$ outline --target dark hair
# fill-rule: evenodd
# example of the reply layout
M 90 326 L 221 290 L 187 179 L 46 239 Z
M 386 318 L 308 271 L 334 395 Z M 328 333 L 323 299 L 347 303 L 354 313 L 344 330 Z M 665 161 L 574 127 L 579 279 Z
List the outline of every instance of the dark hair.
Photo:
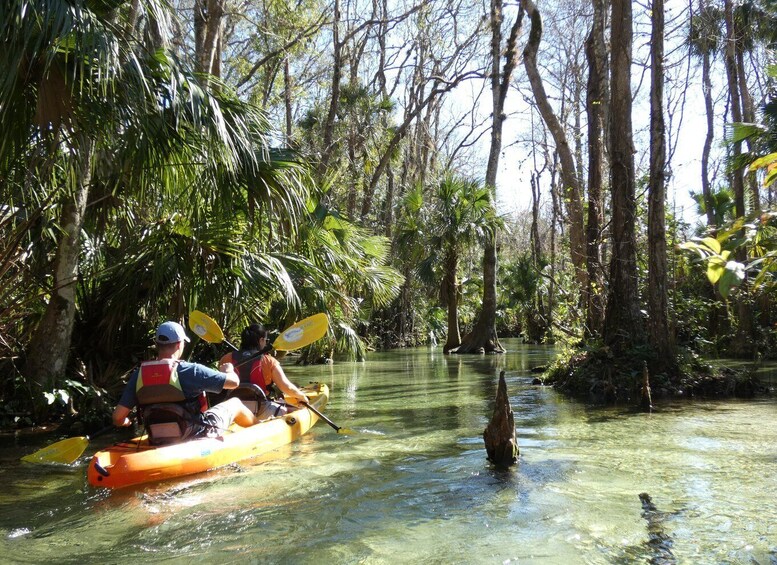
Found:
M 241 336 L 241 343 L 240 350 L 248 350 L 259 346 L 259 338 L 267 338 L 267 331 L 262 324 L 251 324 L 242 331 Z

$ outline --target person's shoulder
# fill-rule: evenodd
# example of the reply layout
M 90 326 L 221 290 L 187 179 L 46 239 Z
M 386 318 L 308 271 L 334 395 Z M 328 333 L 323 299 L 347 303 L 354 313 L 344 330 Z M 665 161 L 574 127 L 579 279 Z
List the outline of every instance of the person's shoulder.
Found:
M 128 384 L 132 382 L 137 380 L 140 370 L 140 364 L 129 371 L 127 378 L 127 382 Z
M 233 358 L 234 360 L 233 353 L 229 352 L 225 354 L 220 358 L 219 365 L 220 365 L 224 363 L 234 363 Z
M 189 371 L 197 373 L 218 373 L 217 370 L 202 364 L 198 363 L 191 362 L 185 361 L 180 361 L 178 367 L 178 371 Z
M 267 354 L 264 354 L 262 359 L 264 363 L 270 366 L 275 366 L 279 365 L 279 360 L 269 353 L 265 353 Z

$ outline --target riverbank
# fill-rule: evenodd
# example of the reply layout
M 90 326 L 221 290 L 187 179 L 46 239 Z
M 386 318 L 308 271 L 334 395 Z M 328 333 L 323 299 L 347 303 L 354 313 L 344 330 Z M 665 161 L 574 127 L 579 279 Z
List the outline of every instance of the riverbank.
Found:
M 596 349 L 565 356 L 561 355 L 544 373 L 540 380 L 543 384 L 552 386 L 561 393 L 582 400 L 599 404 L 637 404 L 652 400 L 691 398 L 750 398 L 773 393 L 771 386 L 762 381 L 754 364 L 731 366 L 706 362 L 696 355 L 688 353 L 678 357 L 671 369 L 660 372 L 649 372 L 649 359 L 638 353 L 616 356 L 606 346 Z

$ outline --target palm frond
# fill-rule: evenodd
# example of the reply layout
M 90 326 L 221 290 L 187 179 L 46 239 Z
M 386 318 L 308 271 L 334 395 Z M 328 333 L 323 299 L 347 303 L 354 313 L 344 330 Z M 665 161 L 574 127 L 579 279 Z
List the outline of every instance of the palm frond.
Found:
M 338 320 L 333 325 L 333 329 L 336 341 L 336 351 L 340 353 L 346 353 L 352 358 L 358 361 L 364 360 L 366 353 L 366 347 L 363 341 L 359 336 L 354 328 L 344 321 Z

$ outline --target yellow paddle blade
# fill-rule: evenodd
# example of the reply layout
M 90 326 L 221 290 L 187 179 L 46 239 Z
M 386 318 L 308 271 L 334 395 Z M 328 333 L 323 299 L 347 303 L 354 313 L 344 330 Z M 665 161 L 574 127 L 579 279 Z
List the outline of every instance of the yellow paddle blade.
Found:
M 224 339 L 224 335 L 220 327 L 214 320 L 204 313 L 195 309 L 189 315 L 189 326 L 192 331 L 202 339 L 210 343 L 221 343 Z
M 81 456 L 88 445 L 89 441 L 88 437 L 71 437 L 57 442 L 24 457 L 20 460 L 31 463 L 51 463 L 72 464 Z
M 277 350 L 290 351 L 306 346 L 318 340 L 326 334 L 328 327 L 328 316 L 324 313 L 320 313 L 304 319 L 296 323 L 285 330 L 277 337 L 273 343 L 273 347 Z

